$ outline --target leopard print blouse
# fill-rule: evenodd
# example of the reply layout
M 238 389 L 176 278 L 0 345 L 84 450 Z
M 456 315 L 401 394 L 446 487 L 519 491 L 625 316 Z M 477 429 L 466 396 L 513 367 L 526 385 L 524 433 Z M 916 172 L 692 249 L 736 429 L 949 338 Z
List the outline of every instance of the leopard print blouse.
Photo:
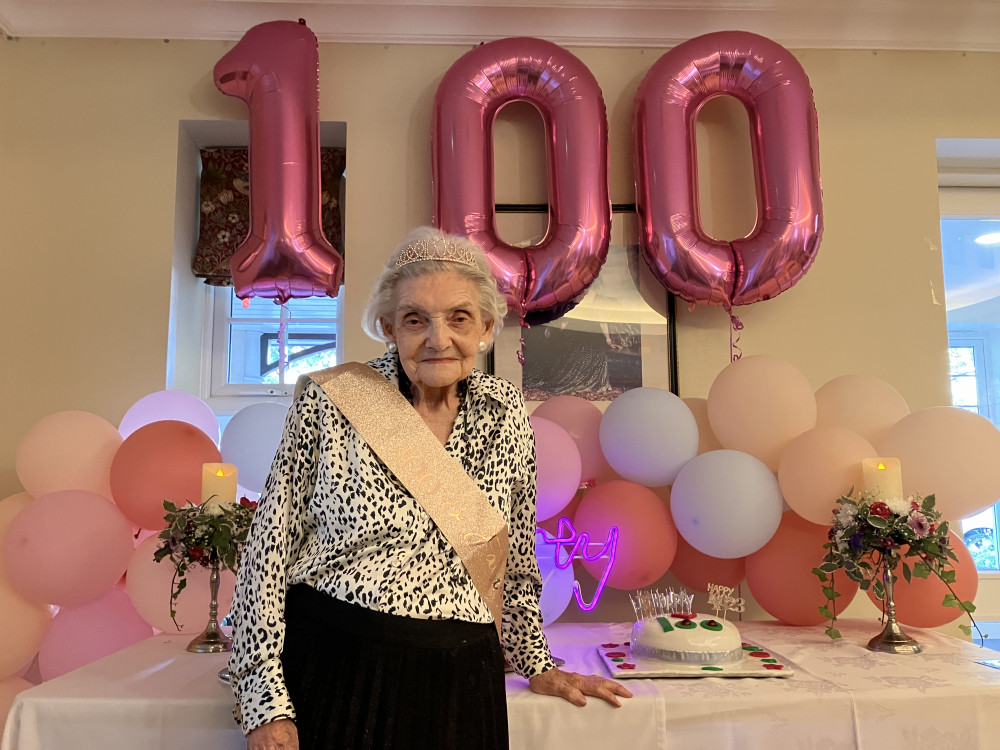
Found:
M 284 684 L 280 658 L 284 637 L 284 598 L 288 587 L 302 582 L 345 602 L 392 614 L 424 619 L 456 619 L 489 624 L 493 618 L 455 551 L 424 511 L 364 441 L 316 383 L 307 378 L 291 408 L 240 564 L 232 613 L 234 642 L 230 663 L 231 683 L 238 702 L 233 713 L 245 732 L 279 718 L 296 718 Z M 461 464 L 508 521 L 510 544 L 504 591 L 503 637 L 506 656 L 518 673 L 527 678 L 553 667 L 538 604 L 542 584 L 534 552 L 536 482 L 533 435 L 520 393 L 507 381 L 475 370 L 465 382 L 464 397 L 445 450 Z M 399 385 L 398 360 L 390 353 L 368 363 L 395 385 Z

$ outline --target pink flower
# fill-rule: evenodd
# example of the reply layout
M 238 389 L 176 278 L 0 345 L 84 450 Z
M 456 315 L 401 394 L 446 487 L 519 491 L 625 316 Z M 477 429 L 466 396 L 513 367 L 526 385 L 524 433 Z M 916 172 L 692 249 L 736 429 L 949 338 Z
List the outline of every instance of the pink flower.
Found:
M 911 528 L 918 539 L 927 537 L 931 530 L 931 526 L 928 522 L 927 518 L 921 512 L 912 512 L 907 521 L 907 525 Z
M 891 515 L 891 511 L 886 503 L 878 501 L 871 504 L 869 508 L 869 515 L 875 515 L 883 518 L 887 518 Z

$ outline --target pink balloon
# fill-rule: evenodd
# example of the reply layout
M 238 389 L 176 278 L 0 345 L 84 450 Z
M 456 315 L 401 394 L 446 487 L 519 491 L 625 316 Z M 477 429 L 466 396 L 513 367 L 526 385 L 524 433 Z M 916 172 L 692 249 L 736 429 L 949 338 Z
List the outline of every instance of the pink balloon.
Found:
M 820 565 L 826 552 L 822 545 L 827 544 L 829 527 L 808 522 L 793 511 L 787 511 L 783 514 L 777 530 L 769 542 L 746 558 L 746 580 L 754 599 L 772 616 L 791 625 L 816 625 L 826 620 L 819 612 L 819 607 L 827 604 L 822 583 L 811 571 Z M 837 611 L 842 612 L 851 602 L 860 587 L 839 571 L 835 577 L 837 591 L 842 595 L 836 601 Z
M 967 620 L 963 609 L 942 606 L 943 600 L 949 592 L 947 586 L 932 573 L 927 579 L 913 577 L 909 583 L 905 581 L 901 568 L 897 566 L 894 593 L 897 619 L 903 624 L 918 627 L 938 627 L 962 618 Z M 957 577 L 952 587 L 960 601 L 974 601 L 978 588 L 979 577 L 973 558 L 959 535 L 952 530 L 949 534 L 951 548 L 957 555 L 958 561 L 952 564 Z M 869 589 L 869 597 L 880 606 L 873 593 Z M 909 559 L 908 564 L 912 565 L 913 561 Z
M 165 390 L 152 393 L 139 399 L 128 410 L 119 424 L 119 432 L 124 439 L 141 427 L 162 420 L 173 420 L 187 422 L 199 428 L 215 442 L 219 442 L 220 433 L 218 419 L 211 407 L 195 395 L 181 391 Z
M 541 403 L 531 415 L 552 421 L 566 430 L 576 443 L 580 454 L 582 471 L 580 479 L 584 482 L 593 482 L 611 469 L 602 451 L 599 436 L 602 413 L 593 403 L 576 396 L 558 396 Z
M 255 26 L 214 66 L 214 84 L 225 94 L 239 98 L 247 104 L 249 112 L 250 233 L 229 261 L 237 296 L 241 298 L 260 296 L 282 303 L 293 297 L 337 296 L 343 273 L 343 259 L 323 235 L 320 214 L 319 108 L 319 64 L 317 38 L 304 22 L 274 21 Z
M 189 568 L 187 575 L 187 586 L 178 598 L 176 604 L 178 629 L 170 618 L 170 602 L 171 584 L 174 574 L 174 566 L 167 558 L 158 564 L 152 556 L 162 543 L 158 538 L 149 538 L 140 544 L 135 550 L 128 565 L 126 590 L 134 608 L 143 619 L 155 628 L 169 634 L 183 633 L 195 636 L 204 629 L 208 621 L 210 597 L 209 580 L 209 569 L 196 566 Z M 221 573 L 218 601 L 220 619 L 231 609 L 236 576 L 224 569 Z
M 4 679 L 0 679 L 0 736 L 2 736 L 7 718 L 11 707 L 17 694 L 34 686 L 31 683 L 20 677 L 12 676 Z
M 111 423 L 96 415 L 82 411 L 59 411 L 42 418 L 31 428 L 18 445 L 15 460 L 16 471 L 25 490 L 34 496 L 70 489 L 88 490 L 110 498 L 108 474 L 113 455 L 121 444 L 121 436 Z
M 720 371 L 711 387 L 708 398 L 708 415 L 713 432 L 725 448 L 745 452 L 765 463 L 773 471 L 777 471 L 781 454 L 792 439 L 816 425 L 816 405 L 814 391 L 802 373 L 786 361 L 764 355 L 743 356 Z
M 709 583 L 734 588 L 745 578 L 745 558 L 716 558 L 705 554 L 695 548 L 678 534 L 677 550 L 669 570 L 681 584 L 691 590 L 707 593 Z
M 610 236 L 610 203 L 608 183 L 608 129 L 603 96 L 595 78 L 580 60 L 554 43 L 532 38 L 506 38 L 475 47 L 453 64 L 441 81 L 435 98 L 432 149 L 434 220 L 440 229 L 468 237 L 484 248 L 500 288 L 512 309 L 524 322 L 542 323 L 560 316 L 580 301 L 605 262 Z M 497 112 L 511 101 L 529 101 L 541 112 L 548 138 L 549 230 L 539 244 L 522 249 L 503 242 L 496 233 L 494 215 L 492 132 Z
M 729 307 L 769 299 L 791 287 L 806 272 L 818 251 L 823 226 L 816 111 L 808 78 L 789 50 L 766 38 L 740 30 L 706 34 L 672 48 L 652 66 L 639 88 L 634 101 L 634 158 L 642 253 L 655 276 L 670 291 L 691 302 Z M 728 242 L 707 236 L 698 211 L 698 188 L 693 137 L 698 111 L 709 98 L 722 94 L 734 96 L 748 109 L 757 180 L 758 221 L 749 237 Z
M 874 376 L 858 374 L 848 374 L 832 379 L 819 388 L 815 395 L 817 407 L 817 427 L 840 427 L 852 430 L 874 444 L 881 440 L 887 430 L 911 411 L 900 393 L 888 383 Z
M 221 453 L 215 443 L 201 430 L 188 423 L 174 420 L 164 420 L 141 427 L 125 440 L 114 457 L 111 467 L 111 488 L 115 501 L 131 522 L 144 529 L 161 529 L 165 527 L 163 501 L 168 500 L 178 505 L 201 502 L 202 467 L 204 463 L 221 462 Z
M 597 485 L 586 493 L 575 514 L 574 524 L 578 532 L 586 532 L 593 543 L 603 544 L 607 539 L 612 526 L 618 526 L 619 536 L 614 564 L 607 579 L 607 586 L 620 589 L 642 588 L 658 580 L 671 566 L 677 547 L 677 532 L 666 503 L 650 489 L 628 481 L 617 480 Z M 583 566 L 596 579 L 600 579 L 607 565 L 608 560 L 600 559 L 594 562 L 583 561 Z
M 11 584 L 0 565 L 0 641 L 4 645 L 0 649 L 0 679 L 19 672 L 30 663 L 38 651 L 46 632 L 52 621 L 52 612 L 49 606 L 35 603 L 22 596 Z
M 987 418 L 956 407 L 941 406 L 919 410 L 906 416 L 890 428 L 877 443 L 878 455 L 900 458 L 904 493 L 935 494 L 937 508 L 945 518 L 958 519 L 973 515 L 993 505 L 1000 496 L 1000 431 Z
M 95 599 L 116 583 L 125 571 L 133 547 L 131 527 L 121 511 L 102 496 L 87 491 L 65 490 L 38 497 L 13 519 L 4 538 L 2 552 L 4 569 L 12 585 L 29 601 L 67 606 L 79 604 Z
M 581 472 L 580 454 L 574 439 L 558 424 L 540 417 L 532 416 L 530 422 L 535 435 L 537 478 L 537 496 L 536 511 L 538 520 L 550 518 L 560 512 L 569 503 L 580 486 Z
M 795 437 L 782 452 L 778 468 L 778 480 L 784 500 L 796 513 L 812 523 L 829 525 L 839 497 L 861 487 L 862 476 L 861 465 L 863 460 L 877 455 L 875 449 L 867 440 L 851 430 L 837 427 L 816 427 Z
M 41 645 L 39 652 L 39 670 L 43 680 L 49 680 L 104 657 L 153 635 L 152 627 L 143 620 L 135 610 L 126 594 L 114 586 L 100 597 L 84 604 L 61 608 L 55 617 Z

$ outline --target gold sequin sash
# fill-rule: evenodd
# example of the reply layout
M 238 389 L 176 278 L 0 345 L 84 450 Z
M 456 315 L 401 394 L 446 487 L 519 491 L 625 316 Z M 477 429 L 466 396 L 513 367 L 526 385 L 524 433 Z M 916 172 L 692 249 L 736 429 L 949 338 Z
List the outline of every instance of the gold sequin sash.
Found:
M 500 635 L 502 618 L 502 594 L 508 548 L 508 529 L 503 517 L 489 502 L 482 490 L 446 450 L 405 397 L 383 376 L 366 364 L 352 362 L 307 375 L 319 385 L 373 450 L 425 510 L 461 558 L 477 590 L 489 607 Z

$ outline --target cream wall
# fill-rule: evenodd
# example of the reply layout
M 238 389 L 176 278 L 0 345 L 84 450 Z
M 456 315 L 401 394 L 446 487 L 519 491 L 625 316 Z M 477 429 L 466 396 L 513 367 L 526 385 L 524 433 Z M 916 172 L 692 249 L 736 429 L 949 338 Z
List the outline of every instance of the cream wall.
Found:
M 0 435 L 0 498 L 20 489 L 13 467 L 16 444 L 34 421 L 58 409 L 84 409 L 116 422 L 137 398 L 166 386 L 179 120 L 245 119 L 245 105 L 214 90 L 210 71 L 231 43 L 26 39 L 0 41 L 0 235 L 6 320 L 0 388 L 4 429 Z M 999 54 L 803 50 L 796 53 L 814 87 L 818 111 L 826 230 L 817 260 L 799 284 L 776 299 L 736 310 L 744 323 L 742 351 L 775 355 L 796 364 L 816 387 L 842 373 L 865 372 L 884 378 L 899 388 L 913 409 L 947 403 L 946 336 L 939 243 L 935 143 L 937 137 L 1000 137 L 1000 98 L 993 94 L 1000 69 Z M 387 252 L 410 227 L 431 219 L 429 148 L 433 96 L 439 79 L 465 46 L 321 45 L 321 119 L 347 121 L 348 144 L 346 356 L 364 358 L 379 350 L 357 327 L 367 290 Z M 612 201 L 633 202 L 630 121 L 633 96 L 645 73 L 664 50 L 574 48 L 604 89 L 611 127 Z M 729 356 L 728 319 L 720 309 L 680 311 L 678 328 L 681 396 L 703 396 Z M 726 195 L 731 176 L 718 156 L 706 169 L 713 225 L 725 229 L 728 204 L 748 199 Z

